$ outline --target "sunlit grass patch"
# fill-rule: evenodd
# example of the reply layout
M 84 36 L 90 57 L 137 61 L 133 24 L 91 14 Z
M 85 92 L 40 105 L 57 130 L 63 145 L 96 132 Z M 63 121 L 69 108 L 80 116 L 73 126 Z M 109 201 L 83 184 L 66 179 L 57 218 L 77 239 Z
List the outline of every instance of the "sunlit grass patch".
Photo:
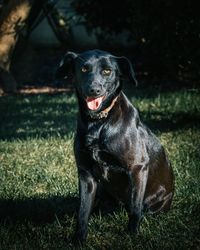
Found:
M 57 95 L 13 96 L 5 96 L 0 98 L 0 212 L 1 219 L 0 230 L 0 249 L 72 249 L 71 239 L 75 225 L 75 214 L 78 204 L 77 196 L 78 192 L 78 185 L 77 174 L 73 152 L 73 143 L 76 124 L 77 102 L 74 94 L 61 94 Z M 171 212 L 154 217 L 149 215 L 145 216 L 139 233 L 134 237 L 129 235 L 126 229 L 128 218 L 123 206 L 118 206 L 113 213 L 97 212 L 92 215 L 89 224 L 89 232 L 87 244 L 84 249 L 198 249 L 200 242 L 200 184 L 200 157 L 199 153 L 200 143 L 200 99 L 198 90 L 184 90 L 172 92 L 155 92 L 148 89 L 134 91 L 134 97 L 129 93 L 130 100 L 140 111 L 140 115 L 145 122 L 157 135 L 166 149 L 173 167 L 175 176 L 175 194 Z

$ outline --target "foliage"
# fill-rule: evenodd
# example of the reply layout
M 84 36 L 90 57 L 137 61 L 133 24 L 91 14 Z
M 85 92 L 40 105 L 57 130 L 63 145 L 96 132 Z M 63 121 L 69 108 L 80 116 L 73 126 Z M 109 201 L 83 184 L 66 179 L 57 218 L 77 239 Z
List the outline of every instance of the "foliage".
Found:
M 0 249 L 72 249 L 71 239 L 75 224 L 75 212 L 78 206 L 77 193 L 77 175 L 73 153 L 73 142 L 77 108 L 75 96 L 72 94 L 44 95 L 5 96 L 0 98 L 0 112 L 1 116 L 0 131 L 0 214 Z M 200 144 L 199 115 L 200 107 L 199 90 L 181 90 L 174 92 L 162 92 L 154 88 L 142 90 L 138 89 L 132 93 L 128 90 L 129 98 L 140 111 L 142 118 L 159 137 L 162 143 L 166 148 L 173 166 L 176 180 L 176 189 L 173 206 L 170 212 L 154 217 L 146 215 L 142 224 L 140 233 L 136 237 L 132 237 L 126 232 L 127 215 L 123 207 L 119 206 L 112 212 L 103 209 L 94 213 L 90 220 L 88 241 L 85 249 L 198 249 L 200 238 L 199 230 L 200 218 L 199 214 L 200 194 L 199 148 Z
M 185 78 L 188 78 L 188 71 L 190 79 L 199 79 L 199 71 L 198 66 L 200 62 L 200 54 L 199 43 L 200 37 L 199 33 L 200 27 L 200 23 L 197 2 L 186 0 L 187 1 L 159 0 L 154 1 L 144 0 L 139 0 L 109 1 L 103 0 L 99 1 L 85 0 L 87 1 L 76 0 L 74 2 L 74 6 L 78 14 L 83 15 L 85 19 L 85 23 L 89 29 L 93 29 L 99 32 L 99 27 L 103 33 L 101 36 L 101 40 L 105 36 L 111 33 L 116 33 L 118 34 L 125 30 L 129 31 L 129 39 L 134 41 L 134 55 L 139 55 L 143 58 L 144 62 L 151 70 L 159 72 L 162 74 L 171 73 L 174 77 L 183 72 Z M 111 41 L 110 46 L 112 46 L 116 42 Z

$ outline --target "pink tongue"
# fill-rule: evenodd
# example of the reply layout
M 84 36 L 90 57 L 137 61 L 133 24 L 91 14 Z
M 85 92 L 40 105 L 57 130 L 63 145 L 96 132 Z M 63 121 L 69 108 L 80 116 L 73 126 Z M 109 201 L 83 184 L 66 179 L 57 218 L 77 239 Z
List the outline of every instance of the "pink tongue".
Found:
M 89 97 L 86 99 L 87 105 L 90 110 L 94 110 L 98 109 L 101 104 L 103 100 L 103 96 L 97 98 Z

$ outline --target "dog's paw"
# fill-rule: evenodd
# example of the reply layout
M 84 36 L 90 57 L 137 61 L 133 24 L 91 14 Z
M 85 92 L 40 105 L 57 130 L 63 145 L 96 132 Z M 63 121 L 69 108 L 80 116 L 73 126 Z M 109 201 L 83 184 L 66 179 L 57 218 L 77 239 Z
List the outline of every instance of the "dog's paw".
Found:
M 77 233 L 76 232 L 72 238 L 72 242 L 74 246 L 74 247 L 78 248 L 82 248 L 84 245 L 86 241 L 86 238 Z
M 132 235 L 136 235 L 139 231 L 139 223 L 134 223 L 136 222 L 129 221 L 128 225 L 128 229 L 127 227 L 129 233 Z

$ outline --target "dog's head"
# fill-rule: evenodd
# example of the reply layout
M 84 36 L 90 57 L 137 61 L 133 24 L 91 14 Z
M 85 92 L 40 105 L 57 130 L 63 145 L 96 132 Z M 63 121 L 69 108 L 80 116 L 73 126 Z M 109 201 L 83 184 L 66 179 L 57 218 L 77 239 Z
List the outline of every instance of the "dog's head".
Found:
M 107 52 L 99 50 L 91 50 L 78 54 L 73 52 L 69 52 L 66 54 L 59 67 L 56 74 L 57 78 L 70 78 L 74 82 L 78 97 L 81 99 L 81 103 L 86 106 L 89 112 L 98 112 L 106 108 L 119 93 L 122 87 L 122 82 L 126 79 L 137 84 L 132 66 L 129 60 L 125 57 L 117 57 L 112 55 Z

